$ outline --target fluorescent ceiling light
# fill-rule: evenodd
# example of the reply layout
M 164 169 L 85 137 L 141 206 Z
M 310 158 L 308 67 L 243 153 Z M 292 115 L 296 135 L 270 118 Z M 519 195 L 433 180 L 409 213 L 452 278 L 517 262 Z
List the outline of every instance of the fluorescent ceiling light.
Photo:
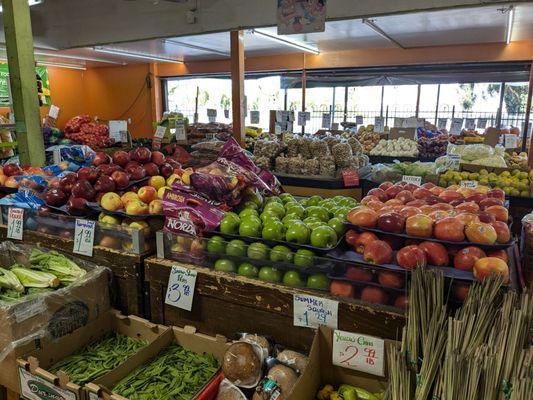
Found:
M 119 65 L 125 65 L 128 63 L 108 60 L 100 58 L 96 58 L 81 56 L 66 54 L 57 53 L 38 50 L 35 50 L 34 53 L 36 55 L 61 58 L 77 60 L 90 61 L 102 63 L 114 64 Z
M 175 59 L 162 57 L 141 53 L 132 52 L 121 50 L 103 47 L 93 47 L 94 51 L 108 54 L 119 55 L 129 57 L 154 61 L 165 62 L 178 63 L 182 64 L 183 61 Z
M 36 61 L 37 64 L 43 66 L 47 66 L 63 68 L 79 70 L 86 70 L 86 66 L 82 65 L 70 64 L 56 63 L 52 62 L 40 61 Z
M 512 4 L 507 10 L 506 8 L 507 15 L 506 37 L 506 44 L 510 44 L 512 36 L 514 21 L 515 8 Z
M 279 43 L 307 52 L 317 55 L 321 52 L 316 48 L 303 43 L 282 37 L 263 30 L 253 29 L 250 32 L 261 36 L 272 41 Z
M 44 0 L 28 0 L 28 4 L 30 7 L 33 6 L 44 3 Z M 0 13 L 3 12 L 3 8 L 1 4 L 0 7 Z
M 362 19 L 362 23 L 366 25 L 371 28 L 374 32 L 378 33 L 379 35 L 403 49 L 405 49 L 405 47 L 400 43 L 390 36 L 377 25 L 374 20 L 368 19 L 364 18 L 366 19 Z
M 166 44 L 170 44 L 178 46 L 185 47 L 198 50 L 221 55 L 228 57 L 231 55 L 229 53 L 213 49 L 201 46 L 199 46 L 183 42 L 169 39 L 163 39 L 162 42 Z

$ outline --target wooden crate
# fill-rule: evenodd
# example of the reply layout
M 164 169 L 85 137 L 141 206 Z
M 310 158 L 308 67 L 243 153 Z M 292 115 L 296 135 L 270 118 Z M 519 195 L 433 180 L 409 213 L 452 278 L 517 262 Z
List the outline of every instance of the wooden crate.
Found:
M 186 267 L 197 271 L 196 289 L 192 311 L 190 312 L 164 304 L 171 267 L 177 262 L 151 257 L 145 260 L 145 277 L 147 284 L 152 321 L 156 323 L 182 326 L 187 324 L 196 326 L 202 332 L 210 334 L 218 333 L 232 339 L 239 332 L 249 332 L 272 336 L 274 340 L 289 347 L 304 351 L 309 350 L 314 333 L 312 329 L 293 326 L 293 293 L 302 293 L 329 298 L 328 294 L 321 294 L 310 290 L 290 288 L 282 285 L 268 283 L 240 276 L 235 276 L 196 266 L 186 265 Z M 405 316 L 386 306 L 368 306 L 354 300 L 340 300 L 339 304 L 338 321 L 339 329 L 367 334 L 389 339 L 397 339 L 401 334 L 401 329 L 405 323 Z
M 147 318 L 150 318 L 147 313 L 148 309 L 145 305 L 144 299 L 145 299 L 143 286 L 144 278 L 143 262 L 146 257 L 150 256 L 153 252 L 147 252 L 138 255 L 119 251 L 99 246 L 94 246 L 93 257 L 88 257 L 76 254 L 76 257 L 82 258 L 102 266 L 107 267 L 113 272 L 112 299 L 112 305 L 126 315 L 131 314 Z M 46 248 L 53 249 L 69 254 L 73 254 L 73 249 L 74 241 L 71 239 L 64 239 L 54 236 L 28 230 L 23 232 L 23 242 L 30 244 L 36 244 Z M 0 225 L 0 241 L 11 240 L 7 238 L 7 227 L 4 225 Z

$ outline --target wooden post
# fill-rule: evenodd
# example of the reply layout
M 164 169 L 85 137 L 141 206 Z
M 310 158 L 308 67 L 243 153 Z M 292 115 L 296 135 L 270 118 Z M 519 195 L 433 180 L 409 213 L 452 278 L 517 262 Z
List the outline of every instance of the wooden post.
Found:
M 245 135 L 245 119 L 244 80 L 244 71 L 245 67 L 244 62 L 244 35 L 243 31 L 231 31 L 230 35 L 231 47 L 231 67 L 232 89 L 232 104 L 233 126 L 233 135 L 238 142 L 242 146 L 244 145 Z
M 419 117 L 420 105 L 421 90 L 421 86 L 422 85 L 418 84 L 417 89 L 417 97 L 416 104 L 415 115 L 417 118 Z
M 302 79 L 302 112 L 306 112 L 306 86 L 307 82 L 306 67 L 306 56 L 304 52 L 302 56 L 303 58 Z M 306 127 L 304 124 L 301 128 L 303 135 L 305 132 Z
M 20 163 L 41 166 L 45 164 L 45 157 L 44 144 L 40 121 L 39 104 L 37 89 L 35 65 L 33 50 L 33 39 L 28 1 L 16 0 L 2 0 L 3 19 L 12 97 L 14 110 Z
M 525 117 L 524 128 L 522 144 L 522 151 L 525 151 L 526 147 L 527 135 L 530 121 L 531 117 L 532 99 L 533 93 L 533 64 L 532 62 L 530 73 L 529 85 L 528 90 L 528 95 L 527 99 Z M 533 143 L 530 139 L 528 160 L 530 171 L 533 167 Z

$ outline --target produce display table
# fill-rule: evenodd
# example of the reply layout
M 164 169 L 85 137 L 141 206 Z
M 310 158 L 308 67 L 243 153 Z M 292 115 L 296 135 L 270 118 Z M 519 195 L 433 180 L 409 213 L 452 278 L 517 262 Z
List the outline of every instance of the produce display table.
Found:
M 338 329 L 373 335 L 387 339 L 397 339 L 405 322 L 405 316 L 390 307 L 364 305 L 354 300 L 334 298 L 325 294 L 260 281 L 240 276 L 235 276 L 197 266 L 180 264 L 197 272 L 196 287 L 192 310 L 188 312 L 165 304 L 166 291 L 172 265 L 179 264 L 174 261 L 150 257 L 145 260 L 145 277 L 149 292 L 152 322 L 169 325 L 194 325 L 202 332 L 210 334 L 219 333 L 231 338 L 238 332 L 259 332 L 273 337 L 276 341 L 298 350 L 308 351 L 314 333 L 312 329 L 293 326 L 293 293 L 309 294 L 339 301 L 338 322 Z
M 138 255 L 119 251 L 99 246 L 94 246 L 93 257 L 88 257 L 76 254 L 76 257 L 82 258 L 102 266 L 107 267 L 113 272 L 113 281 L 112 300 L 115 308 L 119 309 L 126 315 L 132 315 L 145 316 L 148 308 L 144 301 L 143 286 L 144 277 L 143 264 L 144 259 L 153 253 L 149 251 Z M 73 249 L 74 241 L 71 239 L 65 239 L 33 231 L 27 230 L 23 234 L 23 242 L 29 244 L 37 244 L 43 247 L 58 250 L 66 253 L 73 254 Z M 0 241 L 11 240 L 7 238 L 7 229 L 6 225 L 0 225 Z
M 360 186 L 346 187 L 342 178 L 307 177 L 296 175 L 276 174 L 276 176 L 286 191 L 296 196 L 307 196 L 319 195 L 324 198 L 337 196 L 337 195 L 353 197 L 360 200 L 362 194 Z

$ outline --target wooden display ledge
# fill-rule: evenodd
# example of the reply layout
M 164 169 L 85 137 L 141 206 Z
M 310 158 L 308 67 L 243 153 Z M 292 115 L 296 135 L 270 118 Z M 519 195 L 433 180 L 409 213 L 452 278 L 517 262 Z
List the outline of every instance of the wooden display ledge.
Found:
M 342 178 L 310 177 L 282 174 L 276 174 L 276 176 L 282 185 L 285 191 L 293 195 L 298 196 L 307 197 L 315 195 L 320 195 L 321 197 L 328 198 L 333 197 L 338 195 L 343 196 L 352 197 L 360 200 L 362 192 L 360 187 L 346 187 Z
M 258 333 L 270 336 L 277 342 L 298 350 L 308 351 L 314 334 L 312 329 L 293 326 L 293 293 L 300 293 L 339 300 L 338 323 L 339 329 L 361 333 L 394 340 L 401 336 L 401 330 L 405 323 L 405 316 L 389 307 L 364 305 L 356 300 L 334 298 L 324 293 L 274 284 L 239 276 L 235 276 L 206 268 L 150 257 L 145 260 L 145 277 L 149 291 L 152 322 L 168 325 L 194 325 L 202 332 L 210 334 L 221 334 L 233 339 L 238 332 Z M 177 264 L 197 271 L 196 288 L 192 311 L 183 310 L 164 304 L 171 267 Z
M 74 240 L 70 239 L 65 239 L 50 235 L 28 230 L 24 230 L 22 242 L 7 238 L 7 229 L 6 225 L 0 225 L 0 241 L 10 241 L 16 243 L 33 244 L 41 246 L 45 248 L 54 249 L 94 263 L 109 268 L 113 274 L 113 281 L 111 297 L 114 307 L 120 310 L 126 315 L 132 314 L 144 317 L 147 316 L 148 307 L 145 303 L 145 299 L 143 287 L 144 277 L 143 260 L 152 254 L 156 251 L 148 251 L 140 255 L 123 252 L 99 246 L 94 246 L 93 257 L 88 257 L 73 253 Z

